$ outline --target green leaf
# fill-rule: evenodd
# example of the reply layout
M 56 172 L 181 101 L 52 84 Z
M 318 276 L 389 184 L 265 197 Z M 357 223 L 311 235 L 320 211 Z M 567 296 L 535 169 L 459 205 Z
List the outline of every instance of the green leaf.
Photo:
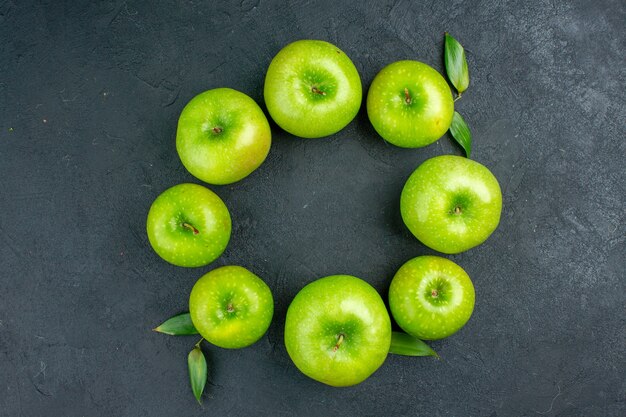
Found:
M 421 340 L 402 332 L 397 332 L 392 332 L 391 344 L 389 353 L 406 356 L 433 356 L 439 359 L 439 356 L 431 347 Z
M 200 347 L 201 339 L 190 352 L 188 356 L 188 365 L 191 387 L 194 395 L 199 404 L 202 404 L 201 400 L 201 396 L 204 390 L 207 380 L 207 363 L 204 355 Z
M 453 117 L 451 125 L 449 130 L 456 141 L 465 151 L 466 157 L 470 158 L 472 143 L 472 137 L 471 132 L 468 126 L 465 121 L 459 113 L 455 111 Z
M 446 32 L 445 34 L 444 49 L 444 57 L 446 70 L 448 77 L 460 95 L 469 87 L 469 75 L 467 62 L 464 49 L 458 41 Z
M 163 333 L 169 335 L 194 335 L 199 333 L 195 328 L 191 320 L 189 313 L 182 313 L 167 320 L 153 330 L 157 332 Z

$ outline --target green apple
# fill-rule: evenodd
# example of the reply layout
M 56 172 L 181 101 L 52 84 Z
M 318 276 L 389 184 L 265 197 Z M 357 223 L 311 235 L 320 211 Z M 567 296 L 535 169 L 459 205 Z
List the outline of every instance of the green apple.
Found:
M 264 96 L 267 108 L 274 121 L 283 129 L 296 136 L 307 138 L 317 138 L 334 134 L 346 126 L 356 115 L 360 107 L 362 98 L 362 88 L 359 75 L 354 65 L 344 52 L 330 43 L 318 40 L 300 40 L 287 45 L 275 56 L 270 65 L 265 79 Z
M 468 321 L 473 311 L 475 300 L 474 288 L 469 276 L 460 266 L 449 260 L 436 256 L 421 256 L 412 259 L 402 265 L 392 280 L 389 291 L 389 304 L 392 315 L 399 326 L 407 333 L 420 339 L 431 340 L 438 340 L 449 336 L 461 329 Z
M 391 340 L 391 329 L 390 318 L 383 301 L 375 289 L 361 279 L 347 275 L 335 275 L 316 280 L 303 288 L 296 296 L 288 308 L 285 327 L 285 342 L 288 353 L 295 364 L 304 374 L 316 380 L 332 386 L 348 386 L 357 384 L 365 380 L 382 365 L 389 351 Z
M 434 69 L 428 65 L 417 61 L 404 60 L 393 63 L 382 69 L 375 77 L 370 87 L 367 98 L 367 112 L 370 120 L 376 131 L 388 142 L 400 147 L 409 148 L 417 148 L 431 144 L 441 137 L 450 127 L 454 111 L 454 103 L 451 91 L 445 79 Z
M 239 266 L 225 266 L 213 270 L 206 274 L 197 281 L 191 292 L 189 302 L 190 315 L 195 328 L 205 340 L 217 346 L 230 349 L 246 347 L 258 341 L 266 332 L 271 322 L 274 309 L 273 297 L 270 289 L 264 281 L 248 270 Z
M 460 156 L 446 155 L 428 159 L 417 168 L 408 179 L 402 191 L 400 205 L 402 218 L 411 232 L 426 246 L 443 253 L 452 254 L 463 252 L 484 242 L 498 226 L 502 207 L 502 197 L 500 187 L 496 178 L 487 168 L 479 163 Z
M 176 140 L 176 148 L 182 163 L 191 174 L 205 182 L 218 185 L 236 182 L 247 176 L 260 166 L 268 154 L 271 144 L 271 133 L 269 124 L 263 112 L 253 99 L 242 93 L 228 88 L 219 88 L 206 91 L 193 98 L 184 108 L 179 119 Z
M 147 218 L 147 232 L 150 243 L 157 254 L 167 261 L 175 265 L 189 267 L 195 267 L 207 265 L 221 255 L 229 242 L 231 231 L 231 220 L 228 209 L 222 200 L 214 193 L 206 188 L 199 185 L 186 183 L 177 185 L 168 189 L 158 196 L 151 206 Z

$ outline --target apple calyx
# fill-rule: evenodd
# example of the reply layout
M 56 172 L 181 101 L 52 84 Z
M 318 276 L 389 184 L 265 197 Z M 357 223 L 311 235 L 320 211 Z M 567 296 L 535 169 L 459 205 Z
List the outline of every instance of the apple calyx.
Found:
M 462 213 L 462 210 L 460 206 L 456 206 L 454 209 L 454 214 L 459 215 Z
M 341 332 L 338 336 L 338 340 L 336 344 L 333 348 L 333 352 L 336 352 L 339 348 L 343 342 L 345 337 L 346 336 L 342 333 Z
M 404 100 L 407 105 L 410 105 L 412 100 L 411 101 L 411 97 L 408 88 L 404 88 L 405 100 Z
M 194 235 L 195 235 L 199 234 L 199 230 L 192 225 L 186 222 L 183 222 L 182 225 L 183 227 L 188 229 L 192 231 Z
M 214 134 L 220 134 L 223 130 L 223 128 L 216 126 L 211 129 Z
M 235 309 L 232 303 L 233 302 L 229 302 L 227 306 L 227 312 L 232 313 L 236 310 Z
M 431 292 L 431 296 L 434 298 L 438 298 L 439 294 L 439 293 L 437 289 L 433 289 Z
M 317 88 L 319 87 L 315 86 L 312 86 L 311 91 L 315 94 L 321 95 L 325 96 L 326 94 L 325 92 Z

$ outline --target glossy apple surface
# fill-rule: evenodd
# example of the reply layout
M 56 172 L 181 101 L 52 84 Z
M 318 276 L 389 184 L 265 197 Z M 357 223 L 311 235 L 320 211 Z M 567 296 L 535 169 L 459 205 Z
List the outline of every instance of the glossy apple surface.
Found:
M 410 260 L 403 265 L 394 276 L 389 289 L 389 303 L 392 314 L 398 325 L 409 334 L 423 340 L 435 340 L 447 337 L 455 333 L 467 323 L 473 311 L 475 300 L 474 288 L 469 276 L 462 268 L 453 262 L 444 258 L 435 256 L 420 256 Z
M 213 270 L 206 274 L 197 281 L 191 292 L 189 302 L 190 315 L 195 328 L 208 342 L 223 348 L 240 348 L 248 346 L 259 340 L 266 332 L 271 322 L 274 309 L 273 297 L 270 289 L 263 280 L 245 268 L 238 266 L 225 266 Z
M 196 267 L 206 265 L 218 258 L 224 251 L 229 241 L 231 232 L 231 220 L 229 212 L 223 201 L 214 193 L 208 189 L 199 185 L 186 183 L 177 185 L 168 189 L 158 196 L 151 206 L 147 218 L 147 233 L 151 245 L 158 255 L 167 261 L 175 265 L 189 267 Z
M 360 107 L 362 98 L 362 88 L 360 78 L 355 66 L 343 51 L 328 42 L 317 40 L 300 40 L 287 45 L 273 58 L 266 75 L 264 89 L 265 102 L 272 119 L 283 129 L 296 136 L 307 138 L 315 138 L 327 136 L 337 132 L 346 126 L 356 115 Z
M 345 275 L 334 275 L 317 280 L 304 287 L 295 297 L 288 309 L 285 327 L 285 340 L 287 351 L 296 366 L 306 375 L 316 380 L 332 386 L 348 386 L 358 384 L 367 378 L 381 366 L 389 351 L 391 339 L 391 329 L 390 318 L 384 303 L 377 291 L 366 282 L 356 277 Z
M 406 60 L 393 63 L 382 69 L 375 77 L 370 87 L 367 98 L 367 113 L 372 124 L 381 137 L 388 142 L 400 147 L 415 148 L 426 146 L 436 141 L 449 129 L 454 112 L 454 104 L 451 91 L 446 81 L 435 69 L 424 63 Z
M 451 155 L 445 155 L 428 159 L 419 166 L 408 179 L 402 191 L 400 205 L 402 218 L 409 229 L 423 244 L 442 253 L 451 254 L 463 252 L 484 242 L 498 226 L 502 207 L 502 197 L 500 187 L 496 178 L 486 167 L 479 163 L 463 157 Z
M 271 133 L 269 124 L 263 112 L 253 99 L 242 93 L 228 88 L 220 88 L 206 91 L 193 98 L 184 108 L 179 119 L 176 140 L 176 148 L 182 163 L 190 173 L 202 181 L 212 184 L 229 184 L 240 180 L 247 176 L 260 166 L 269 152 L 271 144 Z

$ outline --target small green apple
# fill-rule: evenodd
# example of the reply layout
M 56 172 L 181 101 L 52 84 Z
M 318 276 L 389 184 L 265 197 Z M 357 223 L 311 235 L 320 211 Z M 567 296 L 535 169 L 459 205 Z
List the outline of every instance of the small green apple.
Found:
M 391 340 L 391 329 L 390 318 L 383 301 L 377 291 L 366 282 L 356 277 L 345 275 L 335 275 L 316 280 L 303 288 L 296 296 L 288 308 L 285 327 L 285 342 L 288 353 L 298 369 L 311 378 L 332 386 L 348 386 L 357 384 L 365 380 L 382 365 L 389 351 Z
M 334 134 L 346 126 L 357 115 L 362 99 L 362 88 L 359 75 L 354 65 L 344 52 L 330 43 L 318 40 L 300 40 L 287 45 L 275 56 L 270 65 L 265 80 L 264 95 L 267 108 L 274 121 L 283 129 L 296 136 L 307 138 L 317 138 Z
M 217 346 L 230 349 L 246 347 L 258 341 L 266 332 L 271 322 L 274 309 L 273 297 L 270 289 L 263 280 L 245 268 L 238 266 L 225 266 L 213 270 L 206 274 L 197 281 L 191 292 L 189 302 L 190 315 L 194 326 L 203 338 Z
M 206 91 L 193 98 L 184 108 L 179 119 L 176 140 L 176 148 L 182 163 L 191 174 L 205 182 L 218 185 L 236 182 L 247 176 L 260 166 L 268 154 L 271 144 L 271 133 L 269 124 L 263 112 L 253 99 L 242 93 L 228 88 L 219 88 Z
M 420 339 L 431 340 L 438 340 L 452 335 L 464 326 L 469 319 L 473 311 L 475 300 L 474 288 L 469 276 L 460 266 L 449 260 L 435 256 L 420 256 L 410 260 L 403 265 L 394 276 L 389 291 L 389 304 L 392 315 L 399 326 L 407 333 Z
M 222 200 L 215 193 L 200 185 L 184 183 L 170 188 L 157 197 L 150 208 L 147 219 L 147 232 L 150 243 L 157 254 L 167 261 L 177 266 L 194 267 L 207 265 L 221 255 L 229 242 L 231 231 L 231 220 L 228 209 Z
M 451 91 L 445 79 L 434 69 L 428 65 L 417 61 L 406 60 L 392 63 L 381 70 L 374 79 L 370 87 L 367 98 L 367 112 L 370 120 L 375 129 L 383 139 L 397 146 L 407 148 L 417 148 L 431 144 L 441 137 L 450 127 L 454 111 L 454 103 Z
M 423 244 L 442 253 L 451 254 L 463 252 L 484 242 L 498 226 L 502 207 L 502 197 L 500 187 L 496 178 L 487 168 L 479 163 L 460 156 L 444 155 L 426 160 L 414 171 L 407 181 L 402 191 L 400 205 L 402 218 L 409 229 Z

